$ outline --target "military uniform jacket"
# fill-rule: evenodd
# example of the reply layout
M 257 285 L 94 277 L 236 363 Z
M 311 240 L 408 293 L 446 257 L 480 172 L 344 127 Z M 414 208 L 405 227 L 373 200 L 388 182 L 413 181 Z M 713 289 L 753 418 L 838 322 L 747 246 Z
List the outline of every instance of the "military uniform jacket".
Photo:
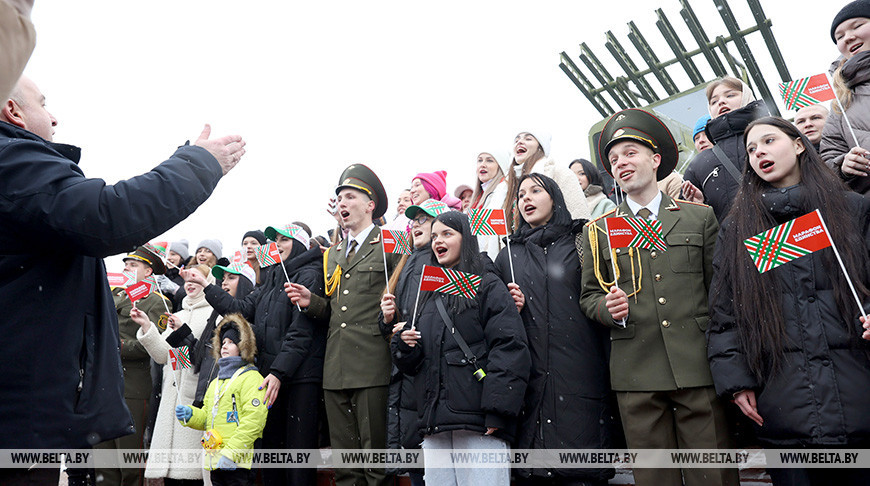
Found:
M 340 279 L 331 296 L 324 297 L 313 294 L 307 312 L 309 316 L 323 321 L 328 320 L 327 340 L 324 367 L 323 388 L 329 390 L 349 389 L 389 385 L 391 362 L 389 344 L 380 331 L 378 323 L 381 295 L 386 285 L 383 249 L 380 236 L 380 229 L 376 226 L 369 234 L 349 264 L 346 258 L 347 238 L 330 249 L 324 260 L 326 275 L 332 276 L 338 265 L 341 269 Z M 386 258 L 389 271 L 393 271 L 400 255 L 387 253 Z
M 619 287 L 629 295 L 639 286 L 638 295 L 629 297 L 629 312 L 626 328 L 621 328 L 613 320 L 605 305 L 605 292 L 595 274 L 595 265 L 604 281 L 613 282 L 611 251 L 607 242 L 603 218 L 617 216 L 634 216 L 625 202 L 600 218 L 589 223 L 584 229 L 584 247 L 585 263 L 582 270 L 581 308 L 588 317 L 612 327 L 610 368 L 612 388 L 616 391 L 663 391 L 713 385 L 706 354 L 705 332 L 710 319 L 708 311 L 708 292 L 712 275 L 712 258 L 719 226 L 713 211 L 709 206 L 674 200 L 664 194 L 658 216 L 668 248 L 666 251 L 633 248 L 634 272 L 628 248 L 615 249 L 620 272 Z M 589 234 L 597 232 L 597 247 L 594 256 Z
M 113 288 L 112 293 L 118 315 L 120 338 L 120 350 L 124 376 L 124 398 L 145 399 L 149 398 L 152 390 L 152 383 L 150 371 L 150 356 L 145 348 L 136 338 L 136 334 L 140 327 L 130 316 L 132 305 L 123 288 Z M 148 316 L 152 323 L 157 323 L 161 315 L 167 312 L 161 300 L 165 300 L 167 304 L 171 308 L 172 303 L 158 292 L 155 292 L 137 301 L 136 306 Z

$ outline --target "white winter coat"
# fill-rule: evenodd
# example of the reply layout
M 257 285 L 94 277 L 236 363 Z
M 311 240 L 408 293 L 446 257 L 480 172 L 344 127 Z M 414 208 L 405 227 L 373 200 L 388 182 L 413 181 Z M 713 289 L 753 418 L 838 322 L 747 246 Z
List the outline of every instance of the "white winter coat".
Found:
M 154 361 L 163 365 L 162 397 L 159 406 L 151 446 L 152 451 L 169 451 L 173 449 L 201 449 L 201 431 L 185 427 L 175 418 L 176 405 L 192 405 L 197 387 L 197 375 L 192 368 L 173 370 L 169 358 L 170 345 L 165 340 L 174 331 L 168 327 L 161 335 L 156 326 L 152 325 L 146 334 L 140 328 L 136 336 Z M 182 303 L 182 310 L 174 314 L 190 327 L 193 336 L 200 336 L 213 310 L 203 293 L 194 298 L 186 296 Z M 145 478 L 203 479 L 202 469 L 191 467 L 173 467 L 172 462 L 167 466 L 154 464 L 149 460 L 146 465 Z M 176 385 L 180 385 L 180 396 Z

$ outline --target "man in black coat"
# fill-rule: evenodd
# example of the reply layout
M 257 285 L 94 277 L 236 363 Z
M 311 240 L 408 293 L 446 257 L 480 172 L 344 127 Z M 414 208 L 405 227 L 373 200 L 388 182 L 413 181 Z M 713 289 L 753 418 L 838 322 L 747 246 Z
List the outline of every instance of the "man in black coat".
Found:
M 5 348 L 0 355 L 0 367 L 4 374 L 4 384 L 0 389 L 0 449 L 83 448 L 133 432 L 131 417 L 123 398 L 123 382 L 119 349 L 119 326 L 102 258 L 125 251 L 163 232 L 183 220 L 208 198 L 222 176 L 234 167 L 244 153 L 244 143 L 239 135 L 211 139 L 208 124 L 194 145 L 183 145 L 166 161 L 147 173 L 109 186 L 101 179 L 87 179 L 78 165 L 80 148 L 51 142 L 57 122 L 45 108 L 45 98 L 31 80 L 22 78 L 0 110 L 0 306 L 4 313 L 0 328 Z M 0 483 L 8 484 L 27 471 L 0 471 Z M 35 467 L 31 472 L 42 478 L 46 471 Z M 54 484 L 59 471 L 52 470 Z

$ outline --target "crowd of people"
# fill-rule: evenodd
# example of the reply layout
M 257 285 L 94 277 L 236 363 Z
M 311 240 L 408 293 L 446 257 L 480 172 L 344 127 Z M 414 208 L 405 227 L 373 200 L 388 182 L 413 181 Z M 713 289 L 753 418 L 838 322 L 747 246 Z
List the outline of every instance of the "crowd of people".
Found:
M 138 176 L 111 186 L 81 173 L 78 148 L 52 142 L 56 124 L 35 81 L 19 76 L 33 39 L 26 10 L 11 10 L 24 40 L 1 64 L 15 75 L 0 114 L 0 260 L 0 303 L 6 304 L 5 351 L 0 357 L 7 379 L 0 396 L 3 449 L 71 448 L 176 450 L 206 448 L 204 468 L 192 468 L 154 454 L 143 469 L 96 464 L 94 470 L 68 468 L 69 484 L 143 484 L 144 478 L 162 478 L 165 485 L 216 484 L 312 485 L 317 478 L 314 466 L 258 469 L 246 453 L 258 449 L 421 449 L 423 469 L 336 468 L 338 486 L 390 484 L 395 474 L 408 474 L 413 485 L 604 485 L 616 474 L 614 468 L 429 467 L 426 451 L 449 449 L 726 449 L 754 445 L 770 448 L 868 448 L 870 438 L 870 323 L 864 317 L 870 297 L 870 158 L 866 109 L 870 93 L 870 0 L 845 5 L 832 22 L 831 37 L 842 56 L 830 67 L 839 103 L 801 107 L 792 121 L 772 116 L 743 80 L 726 76 L 706 85 L 707 112 L 693 127 L 694 155 L 684 175 L 676 172 L 679 145 L 665 124 L 652 112 L 631 108 L 612 115 L 602 129 L 595 160 L 554 161 L 547 132 L 535 128 L 516 133 L 510 154 L 483 150 L 469 165 L 469 180 L 449 191 L 446 171 L 419 172 L 397 194 L 396 215 L 387 221 L 389 193 L 369 166 L 354 163 L 341 172 L 327 208 L 336 227 L 320 237 L 301 221 L 285 222 L 243 233 L 229 259 L 220 240 L 148 242 L 194 212 L 246 152 L 241 136 L 211 137 L 209 127 L 151 172 L 172 177 Z M 834 245 L 762 273 L 750 257 L 744 240 L 818 209 Z M 737 468 L 635 468 L 637 485 L 731 485 L 740 483 Z M 867 484 L 867 469 L 770 468 L 775 485 Z M 633 218 L 661 229 L 648 247 L 611 247 L 606 225 L 615 218 Z M 474 292 L 420 292 L 425 266 L 474 282 Z M 508 236 L 475 234 L 468 215 L 477 210 L 503 210 Z M 0 470 L 2 484 L 58 483 L 58 470 Z M 122 252 L 127 284 L 108 288 L 103 257 Z M 382 228 L 407 234 L 410 254 L 385 252 Z M 144 297 L 130 292 L 140 281 L 154 285 Z M 27 356 L 54 356 L 51 367 Z M 277 258 L 262 255 L 274 243 Z

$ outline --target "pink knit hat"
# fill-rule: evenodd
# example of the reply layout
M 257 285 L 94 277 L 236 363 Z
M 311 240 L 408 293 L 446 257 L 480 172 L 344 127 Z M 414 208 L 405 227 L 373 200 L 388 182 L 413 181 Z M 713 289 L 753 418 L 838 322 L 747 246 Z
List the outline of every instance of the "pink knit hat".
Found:
M 442 201 L 452 209 L 461 210 L 462 202 L 457 198 L 447 192 L 446 171 L 437 171 L 433 173 L 418 173 L 413 179 L 420 179 L 424 188 L 429 195 L 431 199 Z

